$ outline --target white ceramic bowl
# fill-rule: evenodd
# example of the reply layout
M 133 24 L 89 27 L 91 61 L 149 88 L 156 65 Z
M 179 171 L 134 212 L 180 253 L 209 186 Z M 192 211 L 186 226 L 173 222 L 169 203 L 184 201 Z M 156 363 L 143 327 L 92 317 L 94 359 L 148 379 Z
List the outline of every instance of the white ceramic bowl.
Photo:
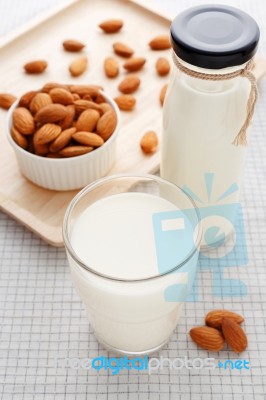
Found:
M 104 92 L 102 93 L 106 100 L 115 110 L 117 118 L 117 126 L 111 137 L 100 147 L 87 154 L 70 158 L 55 159 L 38 156 L 27 151 L 18 146 L 14 141 L 11 135 L 12 118 L 14 109 L 18 106 L 19 100 L 14 103 L 7 114 L 7 137 L 15 152 L 21 173 L 32 182 L 42 187 L 52 190 L 62 191 L 79 189 L 94 181 L 106 175 L 111 168 L 115 160 L 115 155 L 117 136 L 120 124 L 120 113 L 118 107 L 111 97 Z

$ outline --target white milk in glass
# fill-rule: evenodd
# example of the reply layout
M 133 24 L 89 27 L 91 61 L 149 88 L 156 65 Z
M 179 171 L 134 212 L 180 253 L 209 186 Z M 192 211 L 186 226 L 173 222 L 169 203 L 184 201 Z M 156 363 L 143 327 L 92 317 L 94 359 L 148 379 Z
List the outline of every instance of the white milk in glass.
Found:
M 176 206 L 163 198 L 151 194 L 127 192 L 113 195 L 97 201 L 84 210 L 75 221 L 70 238 L 73 249 L 83 263 L 94 270 L 96 274 L 85 269 L 80 266 L 70 256 L 69 259 L 73 280 L 76 288 L 86 306 L 91 324 L 98 339 L 108 347 L 128 353 L 151 350 L 160 346 L 168 340 L 176 325 L 181 312 L 182 302 L 167 302 L 164 297 L 164 289 L 175 284 L 187 284 L 189 275 L 181 270 L 177 273 L 172 273 L 152 279 L 144 279 L 153 276 L 159 275 L 154 238 L 152 219 L 154 213 L 178 210 Z M 190 261 L 191 265 L 191 274 L 195 273 L 197 258 L 196 253 Z M 193 235 L 192 225 L 186 227 L 188 235 Z M 116 279 L 110 279 L 97 275 L 99 273 Z M 142 280 L 136 283 L 131 280 Z

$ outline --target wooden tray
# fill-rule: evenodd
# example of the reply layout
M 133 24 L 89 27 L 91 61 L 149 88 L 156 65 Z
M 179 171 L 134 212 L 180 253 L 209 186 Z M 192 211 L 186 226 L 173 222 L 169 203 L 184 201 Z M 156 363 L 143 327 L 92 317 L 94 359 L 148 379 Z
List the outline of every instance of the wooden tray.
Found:
M 142 81 L 141 87 L 136 95 L 137 99 L 137 108 L 131 113 L 122 113 L 122 124 L 118 140 L 117 161 L 109 174 L 125 172 L 155 173 L 159 166 L 159 155 L 144 156 L 139 147 L 140 138 L 144 131 L 154 129 L 160 136 L 162 111 L 159 101 L 159 91 L 169 78 L 161 78 L 156 75 L 154 64 L 158 57 L 162 55 L 170 58 L 170 51 L 156 52 L 149 50 L 148 41 L 156 35 L 169 32 L 170 20 L 167 16 L 148 9 L 142 0 L 66 0 L 63 9 L 58 8 L 43 15 L 0 42 L 0 92 L 9 92 L 19 96 L 25 92 L 42 86 L 45 82 L 52 81 L 80 83 L 97 83 L 103 85 L 106 91 L 114 96 L 118 94 L 117 86 L 125 74 L 122 70 L 118 78 L 108 81 L 103 72 L 103 60 L 109 55 L 113 55 L 112 43 L 119 40 L 129 44 L 135 49 L 137 55 L 147 57 L 146 67 L 138 74 Z M 0 209 L 20 222 L 53 246 L 63 246 L 61 228 L 65 209 L 77 191 L 59 192 L 46 190 L 36 186 L 28 181 L 20 174 L 14 154 L 5 137 L 5 123 L 6 113 L 0 109 L 1 142 L 0 155 Z M 89 71 L 79 78 L 70 78 L 68 71 L 68 64 L 77 55 L 63 52 L 61 42 L 69 37 L 79 39 L 87 44 L 86 51 L 90 61 Z M 24 75 L 22 67 L 27 61 L 40 58 L 49 60 L 49 67 L 43 75 L 37 76 Z M 122 18 L 125 22 L 125 26 L 119 34 L 105 35 L 97 27 L 98 23 L 108 18 Z M 258 77 L 263 75 L 266 67 L 263 59 L 257 66 Z M 119 62 L 122 67 L 123 59 Z

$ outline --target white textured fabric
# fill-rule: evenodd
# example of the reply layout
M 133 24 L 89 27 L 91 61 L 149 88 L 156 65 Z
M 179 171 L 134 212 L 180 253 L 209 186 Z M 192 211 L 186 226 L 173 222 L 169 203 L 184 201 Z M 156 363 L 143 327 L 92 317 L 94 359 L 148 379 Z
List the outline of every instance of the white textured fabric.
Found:
M 248 350 L 239 358 L 249 360 L 251 370 L 190 370 L 170 371 L 166 368 L 149 376 L 148 372 L 124 371 L 115 376 L 105 371 L 89 371 L 57 367 L 55 358 L 75 357 L 84 358 L 107 354 L 97 342 L 89 326 L 83 306 L 72 285 L 64 250 L 50 247 L 34 235 L 4 214 L 0 214 L 0 260 L 1 265 L 0 308 L 1 335 L 0 340 L 0 400 L 72 400 L 76 399 L 119 400 L 264 400 L 266 391 L 266 341 L 265 336 L 266 292 L 266 229 L 265 225 L 266 195 L 265 165 L 266 143 L 266 80 L 260 84 L 260 96 L 252 130 L 252 137 L 245 175 L 242 200 L 245 211 L 246 230 L 250 260 L 248 267 L 231 269 L 227 274 L 242 280 L 248 286 L 248 295 L 243 298 L 214 298 L 211 293 L 211 273 L 207 270 L 199 274 L 200 295 L 199 302 L 186 304 L 183 317 L 170 343 L 159 355 L 174 358 L 215 357 L 220 360 L 239 359 L 235 353 L 225 350 L 218 355 L 197 349 L 188 336 L 189 329 L 193 326 L 202 324 L 204 315 L 209 309 L 224 307 L 241 312 L 245 317 L 245 328 L 248 334 L 249 343 Z M 29 0 L 0 0 L 0 36 L 23 23 L 42 10 L 55 5 L 58 1 L 46 0 L 39 1 Z M 235 5 L 247 11 L 258 20 L 262 31 L 260 51 L 266 55 L 266 0 L 222 0 L 226 4 Z M 149 0 L 156 6 L 165 7 L 173 15 L 188 6 L 204 3 L 200 1 L 188 0 Z

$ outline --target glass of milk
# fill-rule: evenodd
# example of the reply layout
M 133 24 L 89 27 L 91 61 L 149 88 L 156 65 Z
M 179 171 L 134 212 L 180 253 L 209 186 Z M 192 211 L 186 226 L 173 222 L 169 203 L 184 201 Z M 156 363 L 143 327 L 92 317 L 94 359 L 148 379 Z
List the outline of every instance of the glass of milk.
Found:
M 108 349 L 115 352 L 130 355 L 148 354 L 157 350 L 167 343 L 177 324 L 183 304 L 191 290 L 196 270 L 201 236 L 201 227 L 199 213 L 192 199 L 174 184 L 153 175 L 118 175 L 99 180 L 83 189 L 71 202 L 66 213 L 63 226 L 63 235 L 74 285 L 85 305 L 91 325 L 98 340 Z

